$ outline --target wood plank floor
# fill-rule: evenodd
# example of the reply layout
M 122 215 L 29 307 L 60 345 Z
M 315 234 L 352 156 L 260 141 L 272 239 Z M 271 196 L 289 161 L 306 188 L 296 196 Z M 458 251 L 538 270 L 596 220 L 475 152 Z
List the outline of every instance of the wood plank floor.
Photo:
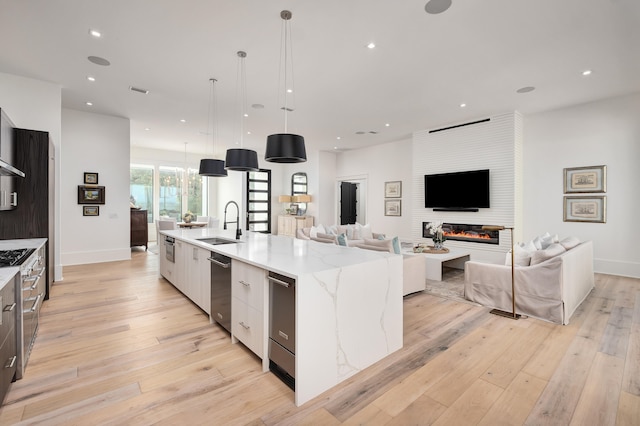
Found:
M 132 261 L 64 267 L 64 281 L 54 284 L 50 300 L 43 305 L 39 332 L 24 379 L 12 384 L 0 413 L 0 424 L 93 425 L 199 424 L 216 425 L 328 425 L 340 424 L 403 425 L 640 425 L 640 280 L 596 274 L 596 287 L 566 327 L 531 319 L 515 321 L 488 314 L 488 309 L 424 294 L 413 295 L 404 300 L 404 348 L 302 406 L 295 408 L 292 392 L 271 373 L 262 373 L 259 360 L 240 344 L 231 345 L 229 335 L 218 326 L 210 324 L 207 316 L 158 275 L 158 255 L 134 248 Z

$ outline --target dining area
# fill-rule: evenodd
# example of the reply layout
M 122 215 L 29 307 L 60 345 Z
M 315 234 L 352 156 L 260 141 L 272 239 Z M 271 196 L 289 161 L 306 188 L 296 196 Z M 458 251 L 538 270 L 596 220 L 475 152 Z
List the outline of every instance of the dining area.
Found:
M 187 221 L 179 221 L 174 217 L 164 216 L 160 216 L 155 222 L 157 234 L 159 238 L 159 232 L 165 230 L 173 230 L 181 228 L 185 229 L 200 228 L 219 228 L 220 222 L 218 218 L 207 216 L 196 216 L 195 220 Z

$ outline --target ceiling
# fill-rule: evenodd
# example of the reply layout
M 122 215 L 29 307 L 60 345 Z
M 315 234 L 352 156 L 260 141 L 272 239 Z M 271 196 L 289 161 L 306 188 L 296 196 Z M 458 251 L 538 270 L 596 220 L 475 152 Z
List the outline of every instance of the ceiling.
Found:
M 288 116 L 288 132 L 304 135 L 308 149 L 346 150 L 408 138 L 413 131 L 447 126 L 513 110 L 528 114 L 640 91 L 640 2 L 636 0 L 454 0 L 448 10 L 439 14 L 425 13 L 426 0 L 383 1 L 379 0 L 186 0 L 120 0 L 98 1 L 74 0 L 0 0 L 1 72 L 53 82 L 62 86 L 62 107 L 130 118 L 131 145 L 184 152 L 186 142 L 189 152 L 211 154 L 214 139 L 209 130 L 210 78 L 216 78 L 216 156 L 241 143 L 236 51 L 245 50 L 247 116 L 242 124 L 242 146 L 263 151 L 267 135 L 284 131 L 284 114 L 278 102 L 282 22 L 279 11 L 287 9 L 294 13 L 291 22 L 295 104 Z M 90 55 L 106 58 L 111 64 L 103 67 L 87 60 Z M 147 96 L 128 89 L 132 86 L 149 90 Z M 102 38 L 91 37 L 89 29 L 101 31 Z M 516 93 L 523 87 L 536 87 L 528 93 Z

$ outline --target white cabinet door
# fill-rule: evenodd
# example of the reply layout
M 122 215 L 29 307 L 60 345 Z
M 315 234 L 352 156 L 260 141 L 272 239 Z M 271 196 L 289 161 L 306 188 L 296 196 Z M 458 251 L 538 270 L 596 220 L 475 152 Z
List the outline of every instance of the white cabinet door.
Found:
M 173 278 L 172 282 L 174 286 L 184 293 L 185 283 L 185 276 L 187 257 L 188 253 L 185 249 L 186 243 L 176 239 L 174 247 L 175 259 L 172 276 Z
M 193 302 L 208 314 L 210 314 L 211 298 L 211 271 L 208 259 L 210 255 L 210 251 L 201 248 L 187 243 L 183 243 L 185 252 L 184 261 L 184 278 L 182 292 Z

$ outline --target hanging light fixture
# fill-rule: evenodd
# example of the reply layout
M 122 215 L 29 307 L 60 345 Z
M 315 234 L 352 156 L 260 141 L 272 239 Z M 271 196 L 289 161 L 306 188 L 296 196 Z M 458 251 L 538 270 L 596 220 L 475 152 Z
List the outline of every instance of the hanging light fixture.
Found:
M 245 64 L 246 52 L 242 51 L 237 51 L 238 61 L 238 77 L 237 79 L 239 83 L 237 89 L 240 93 L 239 100 L 240 108 L 241 112 L 240 117 L 240 149 L 227 149 L 225 165 L 226 170 L 243 171 L 259 171 L 257 155 L 256 151 L 243 149 L 243 142 L 244 130 L 243 126 L 245 114 L 246 94 L 246 77 Z
M 206 159 L 201 159 L 199 169 L 199 175 L 211 177 L 224 177 L 228 176 L 225 166 L 224 160 L 204 158 Z M 215 139 L 217 131 L 216 126 L 217 122 L 215 120 L 216 113 L 215 92 L 214 86 L 217 80 L 213 78 L 209 78 L 210 83 L 209 107 L 207 125 L 207 133 L 212 135 L 213 156 L 215 157 Z
M 284 108 L 284 132 L 270 135 L 267 138 L 267 143 L 265 157 L 266 161 L 278 163 L 298 163 L 307 161 L 304 138 L 300 135 L 287 133 L 287 113 L 294 110 L 288 107 L 288 93 L 294 93 L 293 88 L 293 61 L 292 56 L 287 48 L 287 41 L 292 51 L 290 39 L 291 37 L 290 20 L 293 14 L 289 11 L 285 10 L 279 13 L 283 21 L 282 28 L 281 57 L 284 61 L 284 64 L 281 63 L 281 77 L 284 72 Z M 288 74 L 287 70 L 288 62 L 288 58 L 291 58 L 291 72 L 290 76 L 291 84 L 288 89 Z

